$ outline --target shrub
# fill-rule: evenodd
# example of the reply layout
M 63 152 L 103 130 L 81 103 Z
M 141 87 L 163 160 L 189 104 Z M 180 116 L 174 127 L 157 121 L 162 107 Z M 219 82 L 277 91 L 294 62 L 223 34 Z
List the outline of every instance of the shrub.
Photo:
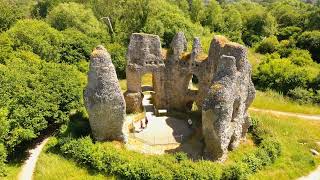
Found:
M 187 154 L 186 154 L 182 152 L 179 152 L 174 155 L 177 161 L 178 162 L 182 162 L 180 161 L 187 160 L 188 159 Z
M 279 32 L 277 36 L 279 40 L 287 40 L 291 37 L 296 35 L 302 32 L 302 29 L 300 27 L 292 26 L 287 26 L 289 27 L 280 28 Z
M 3 143 L 0 143 L 0 177 L 4 176 L 6 173 L 5 164 L 7 156 L 7 154 L 5 146 L 4 147 Z
M 302 33 L 301 36 L 298 37 L 297 42 L 297 47 L 308 50 L 312 55 L 312 57 L 315 61 L 320 62 L 320 52 L 319 54 L 320 46 L 320 31 L 306 31 Z
M 269 157 L 272 163 L 274 163 L 276 159 L 280 156 L 281 152 L 281 147 L 280 143 L 275 140 L 271 138 L 267 138 L 263 140 L 259 146 L 259 148 L 263 149 L 264 150 L 265 150 Z
M 31 1 L 27 0 L 23 1 L 15 0 L 0 0 L 0 32 L 6 31 L 7 30 L 19 19 L 26 17 L 28 13 L 28 7 Z
M 262 169 L 263 167 L 262 163 L 263 165 L 262 159 L 258 158 L 255 153 L 248 153 L 250 154 L 246 154 L 246 155 L 242 160 L 243 163 L 247 164 L 247 165 L 251 172 L 256 172 Z
M 248 166 L 246 164 L 242 163 L 236 163 L 238 164 L 234 164 L 227 166 L 223 171 L 221 180 L 242 180 L 247 179 L 248 173 Z
M 308 66 L 299 66 L 293 63 L 290 59 L 286 58 L 282 58 L 277 54 L 273 54 L 265 57 L 263 61 L 254 71 L 253 76 L 253 80 L 256 86 L 263 89 L 273 89 L 286 94 L 291 90 L 297 87 L 307 88 L 312 85 L 315 80 L 319 74 L 319 70 L 316 65 Z
M 295 41 L 294 43 L 293 38 L 290 38 L 290 40 L 284 40 L 280 41 L 279 46 L 277 48 L 277 53 L 279 53 L 282 58 L 285 58 L 289 56 L 295 48 Z
M 298 66 L 302 66 L 313 65 L 314 63 L 310 54 L 309 51 L 305 50 L 293 50 L 289 56 L 288 58 L 290 59 L 292 63 L 298 65 Z
M 274 36 L 270 36 L 272 37 L 269 37 L 261 41 L 258 45 L 256 49 L 257 52 L 264 54 L 268 53 L 272 53 L 276 51 L 279 45 L 279 43 L 276 37 Z
M 316 103 L 315 96 L 314 92 L 312 90 L 308 90 L 300 87 L 298 87 L 294 89 L 289 91 L 288 94 L 289 97 L 293 99 L 302 104 L 308 103 L 306 104 L 315 103 Z

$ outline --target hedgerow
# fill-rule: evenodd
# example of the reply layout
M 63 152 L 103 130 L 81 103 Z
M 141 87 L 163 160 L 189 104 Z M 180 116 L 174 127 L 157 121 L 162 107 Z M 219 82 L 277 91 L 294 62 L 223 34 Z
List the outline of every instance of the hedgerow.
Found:
M 270 134 L 259 126 L 259 123 L 254 121 L 253 126 L 250 131 L 258 147 L 255 151 L 244 155 L 242 159 L 230 165 L 226 166 L 213 162 L 205 160 L 201 160 L 197 162 L 188 159 L 185 153 L 180 152 L 173 155 L 168 154 L 155 156 L 153 155 L 146 155 L 126 150 L 123 148 L 115 147 L 113 143 L 105 143 L 95 142 L 88 136 L 81 137 L 77 134 L 78 139 L 73 137 L 69 132 L 58 138 L 58 143 L 53 147 L 65 156 L 74 160 L 80 164 L 84 165 L 91 169 L 108 174 L 114 175 L 124 179 L 246 179 L 250 175 L 274 163 L 281 153 L 281 147 L 279 143 L 276 139 L 272 138 Z

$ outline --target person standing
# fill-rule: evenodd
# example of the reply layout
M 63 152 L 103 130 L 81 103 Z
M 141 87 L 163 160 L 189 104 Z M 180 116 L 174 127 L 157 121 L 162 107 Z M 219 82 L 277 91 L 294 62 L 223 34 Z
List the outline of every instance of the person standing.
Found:
M 141 119 L 140 122 L 140 128 L 143 129 L 144 127 L 143 128 L 143 123 Z
M 193 122 L 192 121 L 189 117 L 188 122 L 189 128 L 193 128 L 192 127 Z
M 148 119 L 146 115 L 145 120 L 145 125 L 147 128 L 148 123 Z

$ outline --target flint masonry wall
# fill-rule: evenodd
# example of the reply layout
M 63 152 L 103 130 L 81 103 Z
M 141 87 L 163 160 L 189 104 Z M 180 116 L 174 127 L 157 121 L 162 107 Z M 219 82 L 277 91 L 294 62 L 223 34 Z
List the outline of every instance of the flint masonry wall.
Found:
M 112 63 L 111 58 L 109 54 L 106 49 L 102 46 L 98 46 L 92 53 L 91 55 L 89 72 L 88 73 L 88 84 L 85 90 L 84 95 L 84 99 L 87 111 L 88 111 L 90 124 L 94 138 L 99 141 L 110 140 L 117 140 L 125 142 L 127 141 L 127 132 L 124 126 L 126 113 L 125 112 L 125 101 L 120 88 L 119 81 L 118 81 L 114 65 Z
M 161 109 L 185 111 L 190 110 L 190 106 L 194 101 L 202 113 L 202 130 L 206 146 L 206 153 L 209 158 L 216 160 L 224 160 L 226 156 L 228 149 L 233 149 L 237 147 L 240 141 L 245 135 L 249 127 L 249 117 L 247 113 L 247 109 L 254 99 L 255 91 L 251 78 L 251 67 L 247 59 L 247 49 L 241 45 L 230 42 L 223 36 L 214 36 L 211 43 L 208 56 L 204 56 L 199 38 L 194 39 L 193 45 L 191 53 L 187 53 L 187 42 L 184 34 L 180 32 L 173 39 L 170 49 L 166 51 L 161 48 L 160 40 L 158 36 L 138 33 L 134 33 L 131 37 L 127 55 L 127 84 L 128 90 L 125 94 L 128 113 L 142 111 L 142 100 L 141 77 L 148 72 L 153 74 L 154 102 L 156 109 Z M 190 90 L 188 86 L 192 76 L 196 76 L 198 80 L 198 90 Z

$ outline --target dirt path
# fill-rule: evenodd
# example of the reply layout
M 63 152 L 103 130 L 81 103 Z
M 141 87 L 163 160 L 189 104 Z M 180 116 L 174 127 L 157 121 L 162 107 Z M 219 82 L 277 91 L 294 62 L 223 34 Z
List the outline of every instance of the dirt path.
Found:
M 264 112 L 276 115 L 280 115 L 284 116 L 293 117 L 301 118 L 309 120 L 320 120 L 320 115 L 314 115 L 304 114 L 296 113 L 286 112 L 271 110 L 265 109 L 249 108 L 249 110 L 256 112 Z
M 29 157 L 25 162 L 23 166 L 21 171 L 18 176 L 18 180 L 32 180 L 34 169 L 35 171 L 36 163 L 43 148 L 47 142 L 49 138 L 45 138 L 44 140 L 33 149 L 29 150 L 29 151 L 30 156 Z
M 300 178 L 297 180 L 320 180 L 320 165 L 316 170 L 312 172 L 308 175 Z

